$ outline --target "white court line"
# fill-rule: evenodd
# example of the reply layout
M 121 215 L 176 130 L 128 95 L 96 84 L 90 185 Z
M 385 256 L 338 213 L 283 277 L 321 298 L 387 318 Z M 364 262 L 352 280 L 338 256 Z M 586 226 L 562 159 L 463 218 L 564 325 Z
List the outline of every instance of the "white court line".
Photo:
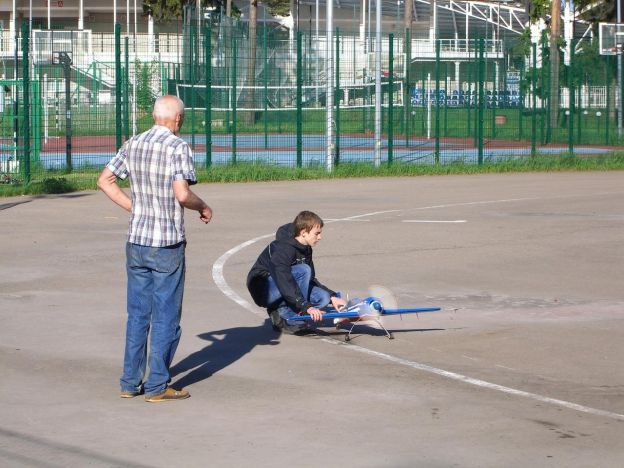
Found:
M 508 387 L 469 377 L 456 373 L 447 371 L 387 354 L 375 351 L 356 345 L 326 338 L 321 338 L 321 340 L 331 344 L 345 346 L 345 348 L 351 350 L 377 357 L 388 361 L 415 369 L 427 372 L 475 386 L 498 391 L 508 394 L 524 397 L 544 403 L 559 406 L 589 414 L 606 417 L 617 420 L 624 421 L 624 415 L 585 406 L 562 400 L 552 398 Z
M 268 234 L 257 237 L 238 245 L 224 253 L 213 265 L 212 273 L 216 286 L 222 291 L 224 295 L 244 308 L 259 316 L 265 317 L 266 314 L 253 305 L 248 301 L 239 296 L 227 283 L 223 274 L 223 269 L 226 261 L 233 255 L 248 246 L 253 244 L 257 241 L 274 236 L 272 234 Z
M 224 295 L 244 308 L 259 316 L 264 317 L 266 316 L 265 312 L 260 310 L 249 302 L 238 295 L 227 283 L 223 274 L 223 269 L 226 262 L 230 257 L 246 247 L 260 240 L 272 237 L 275 234 L 266 234 L 247 241 L 225 252 L 213 265 L 213 278 L 218 288 L 222 291 Z M 357 219 L 363 217 L 399 211 L 400 210 L 387 210 L 383 211 L 374 212 L 333 220 L 331 221 L 348 221 Z
M 407 223 L 465 223 L 468 221 L 466 220 L 402 220 L 402 222 Z
M 593 408 L 528 392 L 507 387 L 430 366 L 372 350 L 361 346 L 326 338 L 319 338 L 324 342 L 335 345 L 343 346 L 348 350 L 355 351 L 418 370 L 430 373 L 478 387 L 494 390 L 504 393 L 527 398 L 544 403 L 562 407 L 585 413 L 617 420 L 624 421 L 624 415 L 616 413 Z M 266 317 L 266 314 L 248 301 L 239 296 L 227 283 L 223 274 L 223 268 L 229 258 L 246 247 L 260 240 L 275 236 L 273 234 L 265 234 L 242 243 L 225 252 L 213 265 L 213 278 L 217 286 L 223 293 L 227 297 L 247 310 L 261 317 Z M 334 220 L 336 221 L 349 220 L 372 215 L 401 211 L 399 210 L 387 210 Z M 476 204 L 495 203 L 495 201 L 487 202 L 473 202 L 465 204 Z M 512 200 L 500 200 L 499 202 L 522 200 L 529 199 L 514 199 Z M 418 209 L 427 209 L 426 206 Z M 461 204 L 445 206 L 456 206 Z
M 499 200 L 479 201 L 447 204 L 439 205 L 435 205 L 416 208 L 410 210 L 424 210 L 440 208 L 444 208 L 461 206 L 480 205 L 498 203 L 502 203 L 520 201 L 535 200 L 540 199 L 537 197 L 529 197 L 525 198 L 503 199 Z

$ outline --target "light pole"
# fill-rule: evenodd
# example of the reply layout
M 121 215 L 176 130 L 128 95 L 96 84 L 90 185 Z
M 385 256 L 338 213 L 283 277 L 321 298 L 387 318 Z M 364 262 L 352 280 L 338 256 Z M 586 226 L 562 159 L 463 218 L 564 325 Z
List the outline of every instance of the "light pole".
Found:
M 623 109 L 624 97 L 622 91 L 622 50 L 624 34 L 619 31 L 617 27 L 615 33 L 616 39 L 617 66 L 618 88 L 619 95 L 618 104 L 618 134 L 621 138 L 623 129 L 623 118 L 622 113 Z M 617 8 L 617 19 L 618 25 L 622 23 L 622 13 L 621 0 L 616 0 Z
M 376 0 L 376 32 L 375 65 L 375 125 L 374 148 L 374 163 L 375 167 L 379 167 L 381 164 L 381 130 L 382 125 L 381 116 L 381 103 L 382 99 L 381 86 L 381 15 L 381 0 Z
M 333 111 L 334 101 L 334 74 L 333 39 L 333 0 L 327 0 L 326 7 L 326 52 L 327 62 L 326 85 L 326 168 L 327 172 L 332 172 L 333 168 L 333 160 L 335 148 L 334 131 L 334 115 Z

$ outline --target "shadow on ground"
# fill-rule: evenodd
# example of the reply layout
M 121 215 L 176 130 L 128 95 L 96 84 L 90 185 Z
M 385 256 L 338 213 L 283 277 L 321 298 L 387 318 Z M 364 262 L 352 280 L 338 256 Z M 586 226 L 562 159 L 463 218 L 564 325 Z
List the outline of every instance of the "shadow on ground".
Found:
M 189 372 L 171 385 L 175 388 L 184 388 L 201 381 L 232 364 L 258 346 L 267 345 L 278 345 L 280 333 L 273 330 L 268 318 L 262 325 L 255 327 L 239 327 L 208 332 L 199 334 L 198 337 L 211 343 L 201 349 L 191 354 L 173 366 L 170 370 L 171 378 L 186 372 Z

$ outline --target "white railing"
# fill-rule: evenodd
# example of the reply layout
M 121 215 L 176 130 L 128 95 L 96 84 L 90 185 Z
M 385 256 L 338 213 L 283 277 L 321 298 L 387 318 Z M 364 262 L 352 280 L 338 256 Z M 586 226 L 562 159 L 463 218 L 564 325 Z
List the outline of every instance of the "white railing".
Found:
M 465 60 L 478 57 L 479 53 L 479 43 L 473 40 L 459 39 L 440 39 L 440 57 L 444 59 L 452 58 Z M 411 42 L 412 51 L 411 52 L 412 59 L 425 58 L 431 59 L 436 57 L 436 42 L 428 39 L 413 39 Z M 501 40 L 496 40 L 488 39 L 484 41 L 484 58 L 501 58 L 503 55 L 503 46 Z

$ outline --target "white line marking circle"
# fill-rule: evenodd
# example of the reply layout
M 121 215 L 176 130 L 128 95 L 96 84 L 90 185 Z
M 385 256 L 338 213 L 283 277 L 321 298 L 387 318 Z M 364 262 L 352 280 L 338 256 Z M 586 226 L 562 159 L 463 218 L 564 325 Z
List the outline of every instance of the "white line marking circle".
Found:
M 496 384 L 434 367 L 372 350 L 361 346 L 326 338 L 319 339 L 329 344 L 343 346 L 349 350 L 365 354 L 414 369 L 426 372 L 479 387 L 526 398 L 553 405 L 585 413 L 617 420 L 624 421 L 624 415 L 581 405 L 563 400 L 556 399 Z M 224 295 L 247 310 L 258 316 L 265 317 L 266 314 L 248 301 L 239 296 L 227 283 L 223 274 L 224 266 L 228 259 L 246 247 L 260 240 L 272 237 L 274 234 L 265 234 L 242 243 L 222 254 L 213 265 L 212 273 L 215 283 Z M 452 204 L 417 208 L 422 210 L 432 208 L 479 204 L 500 203 L 513 201 L 535 199 L 533 198 L 524 198 Z M 388 210 L 369 213 L 338 219 L 332 221 L 346 221 L 374 215 L 402 211 L 400 210 Z
M 465 223 L 468 221 L 466 220 L 404 220 L 401 222 L 408 223 Z

